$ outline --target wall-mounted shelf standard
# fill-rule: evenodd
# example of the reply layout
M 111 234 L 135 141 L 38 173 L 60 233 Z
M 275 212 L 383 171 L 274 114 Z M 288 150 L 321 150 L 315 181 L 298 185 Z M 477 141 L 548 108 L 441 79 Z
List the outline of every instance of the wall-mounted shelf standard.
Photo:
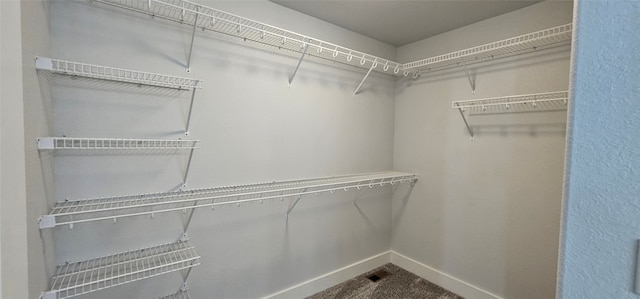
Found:
M 56 299 L 69 298 L 120 285 L 172 272 L 189 269 L 198 265 L 200 257 L 188 241 L 178 241 L 178 242 L 141 249 L 77 262 L 69 262 L 58 266 L 52 281 L 50 290 L 41 295 L 40 299 Z
M 105 220 L 114 220 L 125 217 L 148 215 L 152 216 L 156 213 L 176 211 L 207 207 L 213 208 L 217 206 L 233 204 L 238 205 L 251 202 L 261 202 L 273 199 L 295 198 L 296 202 L 304 195 L 345 190 L 362 189 L 405 183 L 415 183 L 420 176 L 415 174 L 396 172 L 382 172 L 319 178 L 222 187 L 125 196 L 100 198 L 58 202 L 49 214 L 42 216 L 39 220 L 39 225 L 41 229 L 86 222 Z M 287 214 L 294 208 L 295 202 L 289 209 Z
M 567 91 L 553 92 L 533 94 L 498 97 L 470 100 L 452 101 L 452 108 L 457 109 L 462 117 L 471 138 L 474 137 L 473 131 L 469 125 L 465 116 L 465 112 L 469 115 L 480 114 L 513 113 L 520 112 L 559 111 L 567 109 L 568 95 Z
M 192 91 L 185 131 L 185 135 L 189 135 L 189 129 L 191 117 L 196 90 L 202 88 L 202 81 L 193 79 L 161 74 L 97 65 L 55 59 L 43 57 L 36 57 L 36 69 L 60 74 L 127 83 L 133 84 Z
M 200 149 L 199 144 L 200 140 L 186 140 L 178 139 L 174 140 L 152 139 L 133 139 L 111 138 L 81 138 L 59 137 L 39 137 L 37 140 L 38 150 L 187 150 Z
M 440 55 L 404 64 L 403 70 L 419 74 L 422 72 L 460 66 L 466 67 L 469 64 L 531 51 L 569 44 L 571 40 L 572 32 L 572 24 L 567 24 L 498 41 L 474 47 Z

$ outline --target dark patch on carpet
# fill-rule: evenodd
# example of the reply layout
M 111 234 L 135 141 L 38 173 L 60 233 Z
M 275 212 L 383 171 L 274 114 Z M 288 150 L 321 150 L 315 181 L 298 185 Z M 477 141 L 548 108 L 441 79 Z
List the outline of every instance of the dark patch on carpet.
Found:
M 307 299 L 340 299 L 344 298 L 355 299 L 390 299 L 394 298 L 401 299 L 465 299 L 457 295 L 393 264 L 390 263 L 349 280 L 308 297 Z M 377 281 L 368 278 L 374 276 L 378 277 Z M 386 272 L 386 275 L 381 273 Z
M 380 270 L 371 275 L 367 276 L 368 279 L 373 282 L 376 282 L 392 274 L 384 270 Z

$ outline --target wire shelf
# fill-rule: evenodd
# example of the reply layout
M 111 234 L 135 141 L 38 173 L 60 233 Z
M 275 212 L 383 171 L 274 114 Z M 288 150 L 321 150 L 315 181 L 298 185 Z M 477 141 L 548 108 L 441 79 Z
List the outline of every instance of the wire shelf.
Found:
M 474 131 L 467 120 L 465 113 L 468 115 L 491 114 L 531 112 L 554 111 L 560 111 L 567 110 L 568 96 L 568 91 L 563 91 L 559 92 L 553 92 L 533 94 L 498 97 L 472 100 L 452 101 L 452 108 L 457 109 L 461 116 L 471 138 L 474 139 Z
M 77 200 L 58 202 L 49 214 L 41 217 L 39 223 L 41 229 L 64 225 L 72 226 L 77 223 L 105 220 L 114 220 L 124 217 L 152 215 L 159 213 L 207 207 L 213 208 L 217 206 L 234 204 L 238 205 L 246 203 L 298 197 L 309 194 L 367 188 L 405 183 L 415 183 L 420 176 L 415 174 L 396 172 L 381 172 L 308 179 L 220 187 L 135 195 Z
M 181 290 L 176 293 L 158 298 L 159 299 L 189 299 L 191 298 L 187 290 Z
M 533 94 L 497 97 L 473 100 L 452 101 L 452 108 L 461 110 L 470 114 L 497 113 L 529 112 L 540 111 L 567 110 L 568 95 L 568 91 L 553 92 Z
M 402 69 L 408 72 L 421 72 L 459 66 L 473 63 L 527 52 L 535 50 L 548 48 L 570 44 L 572 33 L 572 24 L 567 24 L 498 41 L 466 49 L 432 57 L 404 64 Z
M 389 74 L 398 74 L 402 69 L 402 64 L 386 59 L 329 42 L 270 25 L 212 8 L 207 6 L 184 0 L 156 0 L 142 1 L 120 0 L 96 0 L 99 2 L 184 24 L 192 26 L 196 23 L 197 28 L 220 33 L 278 48 L 301 52 L 307 47 L 306 54 L 328 60 L 367 69 L 375 65 L 373 71 Z
M 168 273 L 190 268 L 199 265 L 200 257 L 188 241 L 178 241 L 178 242 L 130 251 L 83 261 L 69 262 L 58 266 L 53 277 L 50 290 L 42 294 L 41 298 L 52 298 L 59 299 L 73 297 L 120 285 Z
M 150 139 L 131 139 L 109 138 L 81 138 L 59 137 L 40 137 L 37 139 L 38 149 L 43 150 L 137 150 L 160 149 L 172 150 L 195 149 L 199 149 L 199 140 L 184 140 L 180 139 L 176 140 Z
M 365 69 L 371 68 L 375 72 L 405 76 L 412 72 L 416 75 L 426 71 L 448 68 L 527 52 L 542 49 L 569 44 L 571 39 L 572 31 L 572 25 L 568 24 L 534 32 L 474 47 L 403 64 L 315 38 L 232 14 L 186 0 L 153 0 L 143 1 L 121 0 L 95 0 L 102 3 L 192 26 L 205 30 L 208 30 L 275 47 L 279 49 L 285 49 L 324 59 Z
M 43 57 L 36 57 L 36 69 L 49 71 L 62 74 L 122 82 L 168 88 L 183 89 L 197 89 L 201 88 L 201 80 L 173 76 L 146 72 L 105 66 L 69 61 L 55 59 Z

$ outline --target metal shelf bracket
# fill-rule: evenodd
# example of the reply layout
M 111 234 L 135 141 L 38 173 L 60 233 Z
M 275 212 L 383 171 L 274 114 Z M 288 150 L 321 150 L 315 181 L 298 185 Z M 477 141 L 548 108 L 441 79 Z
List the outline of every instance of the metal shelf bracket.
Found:
M 297 64 L 292 74 L 289 78 L 289 85 L 290 87 L 292 83 L 300 66 L 309 47 L 307 43 L 304 44 L 304 49 L 300 58 L 299 59 Z
M 57 299 L 57 292 L 51 291 L 47 291 L 49 292 L 44 292 L 40 295 L 40 299 Z
M 458 108 L 458 110 L 462 118 L 469 133 L 470 137 L 473 141 L 474 138 L 474 135 L 472 130 L 464 114 L 463 109 L 465 108 Z
M 463 59 L 462 61 L 462 65 L 468 80 L 473 94 L 475 94 L 476 87 L 476 83 L 475 79 L 472 75 L 468 69 Z
M 360 89 L 365 81 L 368 77 L 372 71 L 372 70 L 376 68 L 378 64 L 378 58 L 376 57 L 373 62 L 371 66 L 362 80 L 355 90 L 353 94 L 354 96 L 357 95 L 360 90 Z
M 191 68 L 190 70 L 192 56 L 196 30 L 197 29 L 199 13 L 195 13 L 195 21 L 193 25 L 191 40 L 188 57 L 187 62 L 187 67 L 186 72 L 189 73 L 191 72 Z M 200 8 L 199 6 L 196 6 L 196 12 L 199 12 Z M 182 14 L 184 17 L 184 10 L 183 8 Z
M 286 216 L 287 222 L 289 218 L 289 216 L 291 212 L 300 200 L 305 192 L 309 189 L 308 188 L 304 188 L 300 194 L 299 193 L 297 197 L 295 200 L 292 205 L 291 204 L 287 211 Z
M 54 215 L 42 215 L 38 220 L 38 224 L 40 229 L 52 228 L 56 226 L 56 222 L 55 217 Z

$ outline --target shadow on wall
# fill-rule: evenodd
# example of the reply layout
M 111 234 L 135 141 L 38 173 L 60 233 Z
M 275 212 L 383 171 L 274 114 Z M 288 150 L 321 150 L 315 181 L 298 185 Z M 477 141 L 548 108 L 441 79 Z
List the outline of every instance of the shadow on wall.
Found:
M 510 124 L 492 125 L 483 125 L 471 126 L 475 136 L 500 136 L 504 137 L 515 136 L 526 136 L 532 137 L 541 136 L 558 136 L 565 137 L 566 133 L 566 123 L 556 123 L 550 124 L 528 124 L 514 125 Z

